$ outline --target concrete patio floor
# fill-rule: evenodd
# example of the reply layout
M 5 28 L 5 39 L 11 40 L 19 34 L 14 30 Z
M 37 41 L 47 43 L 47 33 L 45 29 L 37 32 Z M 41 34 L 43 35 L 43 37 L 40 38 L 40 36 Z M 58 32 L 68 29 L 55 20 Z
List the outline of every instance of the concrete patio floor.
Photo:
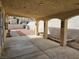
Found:
M 79 59 L 79 51 L 71 48 L 69 47 L 63 47 L 58 44 L 58 43 L 51 41 L 47 39 L 43 39 L 42 37 L 38 36 L 39 37 L 35 36 L 19 36 L 17 37 L 12 37 L 7 39 L 7 44 L 6 42 L 7 50 L 5 51 L 5 55 L 2 57 L 6 57 L 3 59 Z

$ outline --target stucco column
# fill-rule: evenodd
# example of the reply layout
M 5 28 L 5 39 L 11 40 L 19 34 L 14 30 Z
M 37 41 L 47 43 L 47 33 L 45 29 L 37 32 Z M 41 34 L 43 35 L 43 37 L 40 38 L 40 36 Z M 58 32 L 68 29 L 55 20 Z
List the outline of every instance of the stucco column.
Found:
M 0 5 L 0 28 L 1 30 L 0 30 L 0 56 L 2 55 L 4 49 L 4 44 L 5 43 L 4 40 L 5 40 L 5 35 L 4 35 L 5 34 L 5 10 L 2 8 L 2 6 Z M 1 2 L 1 1 L 0 1 Z M 0 4 L 1 4 L 1 3 Z
M 35 26 L 36 25 L 35 31 L 35 35 L 39 35 L 38 32 L 39 25 L 39 21 L 37 19 L 36 22 Z
M 10 37 L 11 35 L 10 34 L 10 30 L 8 28 L 9 20 L 8 19 L 8 15 L 6 15 L 6 20 L 5 25 L 6 33 L 6 37 Z
M 6 32 L 6 36 L 7 36 L 8 30 L 8 18 L 7 20 L 8 16 L 6 15 L 5 27 Z
M 44 20 L 44 39 L 47 39 L 48 34 L 47 36 L 48 32 L 48 21 L 46 20 Z
M 67 30 L 68 20 L 61 20 L 61 24 L 60 35 L 61 44 L 62 46 L 66 46 L 67 44 Z

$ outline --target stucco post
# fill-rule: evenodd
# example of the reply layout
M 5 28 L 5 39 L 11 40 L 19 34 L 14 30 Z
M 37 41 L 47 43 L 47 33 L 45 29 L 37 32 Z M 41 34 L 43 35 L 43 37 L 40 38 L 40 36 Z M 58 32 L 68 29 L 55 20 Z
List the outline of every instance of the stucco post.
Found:
M 2 6 L 1 1 L 0 2 L 0 30 L 1 28 L 0 33 L 0 56 L 2 56 L 2 54 L 4 51 L 4 45 L 5 41 L 4 43 L 5 39 L 5 11 Z
M 8 37 L 12 36 L 10 34 L 10 29 L 8 29 L 8 25 L 9 21 L 8 19 L 8 15 L 6 15 L 6 20 L 5 24 L 6 28 L 5 26 L 6 32 L 6 36 Z
M 35 23 L 36 27 L 35 30 L 35 35 L 39 35 L 38 32 L 39 28 L 38 30 L 39 26 L 39 22 L 40 21 L 36 20 L 36 25 Z
M 44 39 L 47 39 L 48 35 L 47 36 L 48 32 L 48 21 L 46 20 L 44 20 L 44 37 L 43 35 Z
M 67 44 L 67 30 L 68 20 L 61 20 L 61 26 L 60 33 L 60 37 L 61 43 L 59 43 L 63 46 L 66 46 Z

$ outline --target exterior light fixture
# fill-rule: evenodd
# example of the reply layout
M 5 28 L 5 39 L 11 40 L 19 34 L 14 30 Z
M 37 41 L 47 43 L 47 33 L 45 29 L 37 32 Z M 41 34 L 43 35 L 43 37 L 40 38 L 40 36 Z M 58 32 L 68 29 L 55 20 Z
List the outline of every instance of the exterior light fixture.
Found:
M 44 5 L 44 3 L 40 2 L 39 4 L 40 6 Z

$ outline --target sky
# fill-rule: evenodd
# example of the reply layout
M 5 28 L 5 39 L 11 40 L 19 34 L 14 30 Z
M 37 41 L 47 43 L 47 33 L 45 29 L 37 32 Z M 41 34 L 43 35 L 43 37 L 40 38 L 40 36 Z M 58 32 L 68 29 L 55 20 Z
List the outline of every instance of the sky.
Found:
M 79 14 L 78 16 L 74 16 L 74 17 L 68 19 L 68 28 L 73 29 L 79 29 Z M 61 23 L 60 19 L 54 18 L 52 20 L 51 18 L 48 22 L 48 27 L 55 27 L 60 28 L 61 24 Z M 39 23 L 39 32 L 43 32 L 44 30 L 44 23 L 45 22 L 41 21 Z M 35 25 L 35 22 L 31 22 L 27 25 L 30 25 L 30 29 L 34 29 Z M 13 22 L 13 21 L 12 20 L 12 22 Z M 15 22 L 14 21 L 14 23 L 15 23 Z
M 76 17 L 69 18 L 68 21 L 68 29 L 79 29 L 79 16 L 74 16 Z M 60 28 L 61 24 L 61 23 L 60 19 L 59 19 L 53 18 L 55 19 L 50 19 L 48 22 L 48 27 L 53 27 Z M 44 27 L 42 26 L 44 26 L 44 22 L 42 21 L 40 21 L 39 24 L 39 32 L 43 32 L 44 31 Z
M 68 28 L 74 29 L 72 28 L 79 29 L 79 16 L 74 16 L 76 17 L 73 17 L 69 19 L 68 20 Z M 49 27 L 56 27 L 60 28 L 61 21 L 58 19 L 52 19 L 47 23 L 49 23 Z

